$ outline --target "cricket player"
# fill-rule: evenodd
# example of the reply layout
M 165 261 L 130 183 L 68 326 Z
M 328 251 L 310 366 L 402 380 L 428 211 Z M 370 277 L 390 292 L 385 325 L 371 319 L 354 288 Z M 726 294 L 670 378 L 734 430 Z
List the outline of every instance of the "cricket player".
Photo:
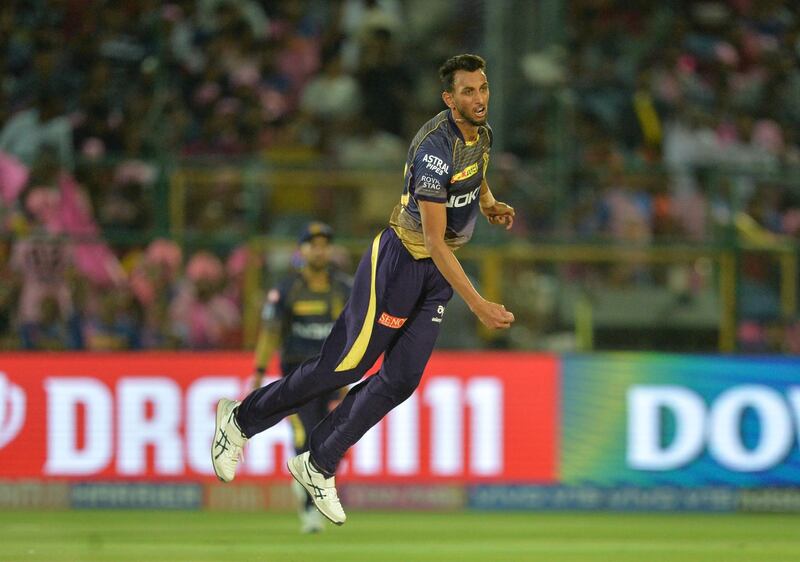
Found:
M 307 490 L 320 513 L 339 526 L 347 520 L 335 486 L 335 470 L 346 451 L 391 410 L 414 393 L 435 344 L 448 301 L 456 291 L 483 324 L 492 329 L 508 329 L 515 318 L 504 306 L 484 299 L 471 284 L 454 252 L 469 241 L 480 213 L 492 224 L 512 228 L 515 209 L 495 200 L 485 178 L 492 144 L 492 131 L 487 122 L 490 91 L 483 58 L 466 53 L 447 60 L 439 71 L 446 108 L 423 125 L 412 141 L 407 158 L 402 195 L 389 220 L 389 228 L 378 233 L 357 267 L 351 297 L 324 343 L 319 356 L 300 365 L 293 373 L 248 395 L 241 403 L 223 398 L 218 404 L 211 453 L 215 472 L 221 481 L 233 480 L 243 446 L 249 438 L 279 422 L 314 398 L 361 379 L 381 354 L 385 354 L 381 368 L 350 390 L 340 404 L 311 432 L 308 451 L 289 460 L 289 471 Z
M 253 389 L 261 388 L 266 369 L 274 352 L 280 349 L 280 368 L 283 376 L 289 376 L 303 361 L 316 356 L 342 310 L 350 292 L 352 279 L 331 265 L 331 252 L 332 228 L 324 223 L 312 222 L 302 232 L 299 239 L 299 248 L 302 259 L 302 266 L 269 291 L 262 313 L 262 326 L 256 343 Z M 310 400 L 298 408 L 296 414 L 289 417 L 293 431 L 295 451 L 298 455 L 308 450 L 308 434 L 328 414 L 330 405 L 341 399 L 340 390 L 333 390 Z M 294 487 L 300 501 L 299 512 L 302 533 L 315 533 L 323 530 L 323 520 L 307 491 L 295 480 Z

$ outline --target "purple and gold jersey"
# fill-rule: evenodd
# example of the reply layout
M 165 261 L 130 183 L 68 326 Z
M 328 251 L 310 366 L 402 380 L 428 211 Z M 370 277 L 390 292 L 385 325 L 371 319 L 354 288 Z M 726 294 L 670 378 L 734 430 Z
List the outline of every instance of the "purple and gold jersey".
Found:
M 430 257 L 425 247 L 418 201 L 423 200 L 446 204 L 447 224 L 445 235 L 445 243 L 454 250 L 462 246 L 471 238 L 479 212 L 480 189 L 487 169 L 492 140 L 491 128 L 487 125 L 478 128 L 478 139 L 467 143 L 448 109 L 441 112 L 422 126 L 412 141 L 406 162 L 403 192 L 400 203 L 394 207 L 390 220 L 390 225 L 410 253 L 417 259 Z
M 330 332 L 336 319 L 340 314 L 349 295 L 352 283 L 348 276 L 337 270 L 331 268 L 328 285 L 312 288 L 302 271 L 296 271 L 275 288 L 269 291 L 262 313 L 262 322 L 279 327 L 281 336 L 281 364 L 297 364 L 317 354 L 323 342 Z

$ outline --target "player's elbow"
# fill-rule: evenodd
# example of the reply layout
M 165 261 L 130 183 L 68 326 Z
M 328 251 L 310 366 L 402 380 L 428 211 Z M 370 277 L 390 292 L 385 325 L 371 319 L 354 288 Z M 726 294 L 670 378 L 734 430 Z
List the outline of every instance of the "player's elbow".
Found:
M 441 237 L 433 236 L 426 234 L 424 238 L 425 248 L 429 255 L 433 256 L 442 252 L 443 248 L 446 248 L 446 245 L 444 241 Z

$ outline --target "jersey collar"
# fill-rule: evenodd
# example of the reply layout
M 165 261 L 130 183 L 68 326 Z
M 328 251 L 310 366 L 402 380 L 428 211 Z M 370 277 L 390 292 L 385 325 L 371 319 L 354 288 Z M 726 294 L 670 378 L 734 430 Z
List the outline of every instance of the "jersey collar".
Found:
M 481 130 L 484 126 L 479 126 L 477 132 L 478 138 L 474 141 L 467 141 L 464 137 L 462 132 L 457 125 L 454 119 L 452 114 L 452 110 L 448 109 L 446 111 L 447 115 L 447 119 L 450 126 L 454 132 L 466 146 L 471 146 L 477 143 L 478 139 L 480 138 Z

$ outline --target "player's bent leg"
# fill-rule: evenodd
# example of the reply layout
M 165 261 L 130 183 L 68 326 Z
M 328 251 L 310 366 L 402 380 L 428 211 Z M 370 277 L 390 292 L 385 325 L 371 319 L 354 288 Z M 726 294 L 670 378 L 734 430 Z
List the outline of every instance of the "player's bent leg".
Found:
M 313 398 L 359 380 L 373 363 L 389 342 L 372 337 L 375 309 L 382 302 L 385 285 L 383 280 L 392 278 L 391 271 L 394 261 L 390 259 L 391 253 L 386 251 L 390 238 L 385 231 L 376 237 L 371 247 L 362 258 L 356 273 L 350 298 L 321 349 L 319 356 L 304 363 L 292 373 L 269 385 L 253 391 L 243 401 L 237 412 L 237 419 L 245 434 L 250 437 L 274 425 Z
M 212 466 L 217 477 L 224 482 L 229 482 L 234 479 L 237 466 L 242 454 L 242 448 L 247 440 L 236 422 L 234 412 L 239 402 L 222 398 L 217 404 L 215 420 L 215 430 L 211 448 Z
M 397 339 L 386 352 L 380 371 L 351 389 L 340 405 L 329 414 L 310 434 L 310 451 L 316 465 L 325 473 L 334 474 L 341 459 L 349 448 L 390 411 L 409 397 L 418 385 L 438 336 L 441 317 L 440 307 L 444 306 L 453 293 L 447 285 L 443 291 L 437 292 L 409 320 Z
M 347 328 L 341 316 L 336 322 L 331 333 L 323 345 L 320 355 L 304 362 L 292 372 L 281 378 L 248 394 L 237 411 L 237 420 L 245 434 L 250 437 L 271 427 L 287 416 L 296 412 L 299 407 L 317 396 L 331 391 L 350 381 L 339 381 L 330 376 L 336 361 L 344 348 L 347 336 L 346 332 Z

